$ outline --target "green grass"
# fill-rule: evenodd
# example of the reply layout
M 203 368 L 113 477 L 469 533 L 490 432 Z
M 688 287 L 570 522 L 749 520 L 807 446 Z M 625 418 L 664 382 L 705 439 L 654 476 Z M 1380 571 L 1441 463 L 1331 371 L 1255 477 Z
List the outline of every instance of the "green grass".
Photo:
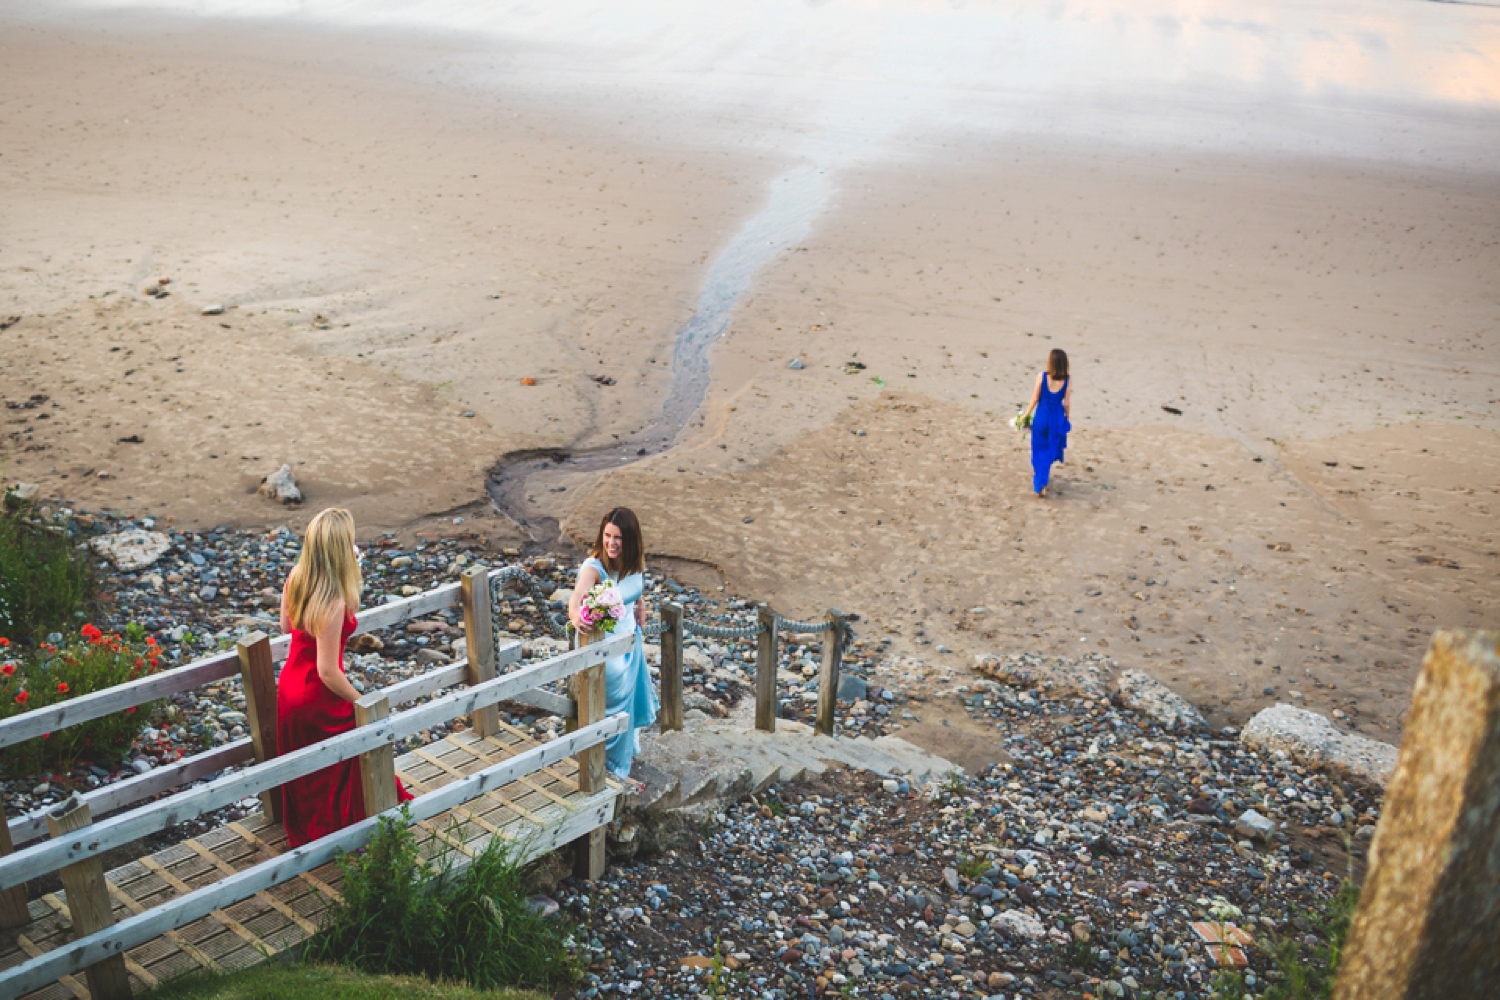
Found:
M 1354 882 L 1346 879 L 1315 921 L 1315 935 L 1319 940 L 1318 944 L 1310 948 L 1295 937 L 1284 938 L 1273 945 L 1272 956 L 1281 977 L 1266 991 L 1267 1000 L 1323 1000 L 1331 995 L 1350 926 L 1359 899 L 1360 889 Z
M 177 978 L 147 992 L 137 995 L 136 1000 L 546 1000 L 543 994 L 511 990 L 485 991 L 450 983 L 437 983 L 421 978 L 369 974 L 340 966 L 268 962 L 231 974 L 196 973 Z
M 20 514 L 6 515 L 0 512 L 0 636 L 16 642 L 40 643 L 51 632 L 72 633 L 96 605 L 97 581 L 91 556 L 68 537 L 25 524 Z
M 572 942 L 572 929 L 561 917 L 543 918 L 528 905 L 523 868 L 513 859 L 506 842 L 496 837 L 462 872 L 454 872 L 451 850 L 430 863 L 423 860 L 403 812 L 403 821 L 382 820 L 379 831 L 364 851 L 341 858 L 343 903 L 331 909 L 319 934 L 311 940 L 305 953 L 310 960 L 337 963 L 373 973 L 423 976 L 434 981 L 464 982 L 481 989 L 517 986 L 551 988 L 575 982 L 582 971 Z

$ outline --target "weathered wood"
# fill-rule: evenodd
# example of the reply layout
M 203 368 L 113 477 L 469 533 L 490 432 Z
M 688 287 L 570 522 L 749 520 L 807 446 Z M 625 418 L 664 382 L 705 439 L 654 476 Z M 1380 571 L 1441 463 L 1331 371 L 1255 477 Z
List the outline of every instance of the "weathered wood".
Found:
M 683 730 L 683 622 L 684 612 L 682 606 L 675 602 L 666 602 L 661 607 L 661 615 L 666 627 L 660 637 L 660 662 L 661 702 L 658 720 L 662 732 Z
M 1399 759 L 1384 799 L 1381 817 L 1369 853 L 1369 868 L 1340 962 L 1335 1000 L 1444 1000 L 1495 996 L 1500 976 L 1500 945 L 1495 934 L 1500 921 L 1500 694 L 1500 631 L 1439 631 L 1433 637 L 1406 716 Z
M 59 876 L 65 889 L 68 913 L 77 937 L 81 939 L 113 927 L 114 919 L 102 862 L 95 856 L 60 869 Z M 131 989 L 123 954 L 118 953 L 98 959 L 84 970 L 90 994 L 94 1000 L 129 1000 Z M 88 828 L 92 822 L 88 805 L 74 795 L 46 815 L 50 831 L 53 838 L 65 838 Z
M 359 759 L 359 770 L 366 815 L 374 815 L 395 807 L 398 801 L 396 790 L 393 747 L 389 742 L 363 753 Z M 390 701 L 386 695 L 377 692 L 363 696 L 354 703 L 355 723 L 360 727 L 371 725 L 387 718 L 390 714 Z
M 467 683 L 473 687 L 496 677 L 495 643 L 492 622 L 492 600 L 489 569 L 477 564 L 466 569 L 461 577 L 461 588 L 468 670 Z M 470 717 L 470 727 L 481 737 L 492 735 L 499 730 L 498 709 L 493 704 L 476 710 Z
M 412 702 L 446 689 L 463 683 L 468 675 L 467 661 L 459 661 L 380 689 L 390 699 L 392 706 L 398 706 Z
M 759 604 L 757 620 L 762 629 L 757 639 L 757 659 L 755 729 L 771 732 L 776 731 L 777 703 L 778 634 L 776 613 L 766 604 Z
M 835 733 L 837 692 L 839 688 L 846 620 L 844 614 L 836 609 L 830 609 L 827 614 L 831 629 L 823 640 L 822 647 L 818 708 L 814 731 L 832 737 Z
M 29 922 L 28 901 L 27 890 L 24 883 L 4 890 L 0 890 L 0 928 L 9 928 L 23 926 Z M 0 856 L 10 855 L 14 849 L 11 830 L 2 808 L 0 808 Z
M 257 763 L 277 757 L 277 681 L 275 668 L 271 655 L 271 642 L 263 633 L 255 632 L 242 637 L 236 644 L 250 733 Z M 259 792 L 263 813 L 276 822 L 281 822 L 281 797 L 276 787 Z
M 633 636 L 614 636 L 586 647 L 553 657 L 483 684 L 460 691 L 290 753 L 142 807 L 107 818 L 92 827 L 90 838 L 40 843 L 0 859 L 0 889 L 17 885 L 24 879 L 129 842 L 343 760 L 351 759 L 382 743 L 389 743 L 469 713 L 475 708 L 496 703 L 603 662 L 608 656 L 626 652 L 633 644 Z
M 573 697 L 576 707 L 574 726 L 580 731 L 604 718 L 606 707 L 605 663 L 601 662 L 577 674 L 574 679 Z M 574 847 L 574 874 L 590 882 L 603 878 L 606 865 L 605 831 L 601 826 L 579 838 Z M 600 743 L 582 750 L 577 754 L 578 788 L 583 794 L 592 794 L 606 789 L 606 747 Z M 580 634 L 580 649 L 599 643 L 599 638 Z
M 0 722 L 0 748 L 162 698 L 235 676 L 239 669 L 239 657 L 234 651 L 204 658 L 174 669 L 77 697 L 55 705 L 25 713 Z M 358 616 L 354 634 L 392 627 L 455 605 L 460 601 L 460 584 L 448 584 L 430 591 L 362 611 Z M 270 639 L 273 662 L 280 663 L 286 659 L 290 641 L 289 634 Z
M 250 738 L 243 738 L 120 782 L 97 789 L 81 796 L 92 811 L 105 814 L 220 772 L 226 768 L 253 760 L 254 753 Z M 19 845 L 47 835 L 46 808 L 25 815 L 10 825 L 9 831 L 14 843 Z
M 120 953 L 163 934 L 334 860 L 340 853 L 355 850 L 367 843 L 376 831 L 379 817 L 373 817 L 135 916 L 122 920 L 111 928 L 45 953 L 26 963 L 0 972 L 0 996 L 21 996 L 109 956 Z M 582 746 L 601 741 L 628 728 L 629 718 L 622 714 L 543 745 L 425 794 L 408 805 L 414 821 L 428 820 L 473 799 L 505 787 L 521 777 L 573 755 Z M 613 815 L 617 790 L 609 788 L 577 803 L 572 811 L 557 809 L 562 820 L 531 837 L 516 837 L 517 860 L 523 863 L 576 839 L 584 831 L 607 824 Z

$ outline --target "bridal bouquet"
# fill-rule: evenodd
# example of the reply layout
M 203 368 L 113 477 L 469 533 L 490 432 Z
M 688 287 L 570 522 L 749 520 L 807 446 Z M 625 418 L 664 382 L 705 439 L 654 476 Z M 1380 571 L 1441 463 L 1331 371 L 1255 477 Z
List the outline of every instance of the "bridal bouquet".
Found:
M 1017 412 L 1010 422 L 1013 429 L 1019 432 L 1027 430 L 1031 427 L 1032 421 L 1032 415 L 1024 408 Z
M 582 631 L 590 633 L 612 633 L 620 620 L 624 618 L 626 611 L 621 594 L 616 586 L 609 583 L 599 582 L 583 597 L 578 610 L 578 617 L 582 624 Z M 569 628 L 574 628 L 573 623 L 569 622 Z

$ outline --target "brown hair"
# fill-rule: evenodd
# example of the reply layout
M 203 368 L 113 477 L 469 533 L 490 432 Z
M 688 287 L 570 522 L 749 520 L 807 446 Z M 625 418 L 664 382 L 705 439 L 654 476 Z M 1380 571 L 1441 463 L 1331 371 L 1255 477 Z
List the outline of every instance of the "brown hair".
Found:
M 644 548 L 639 520 L 631 509 L 624 507 L 615 507 L 608 511 L 601 520 L 590 555 L 600 561 L 617 581 L 630 574 L 644 571 Z M 606 554 L 604 544 L 604 527 L 611 524 L 619 528 L 622 536 L 622 547 L 618 564 L 612 565 Z
M 1048 373 L 1052 379 L 1060 381 L 1068 378 L 1069 367 L 1066 352 L 1060 349 L 1052 349 L 1049 354 L 1047 366 Z
M 286 597 L 288 618 L 293 627 L 312 633 L 325 626 L 339 603 L 350 613 L 358 611 L 362 579 L 355 554 L 355 523 L 349 511 L 339 508 L 329 508 L 320 512 L 309 522 L 299 558 L 288 579 Z

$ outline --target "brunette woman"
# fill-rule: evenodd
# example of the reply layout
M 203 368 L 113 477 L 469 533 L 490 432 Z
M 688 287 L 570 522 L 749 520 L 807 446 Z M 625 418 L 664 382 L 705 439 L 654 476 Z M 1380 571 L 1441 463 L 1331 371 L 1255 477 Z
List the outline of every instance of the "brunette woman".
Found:
M 360 696 L 342 671 L 345 643 L 354 630 L 362 583 L 352 515 L 345 509 L 332 508 L 321 511 L 309 523 L 299 559 L 286 581 L 281 600 L 280 627 L 291 634 L 289 653 L 278 680 L 277 739 L 279 753 L 283 755 L 354 729 L 353 703 Z M 349 759 L 281 785 L 283 822 L 289 846 L 295 848 L 366 818 L 357 759 Z M 413 798 L 397 779 L 397 793 L 401 802 Z
M 1031 451 L 1034 474 L 1033 487 L 1037 497 L 1045 497 L 1052 464 L 1063 462 L 1070 424 L 1071 388 L 1067 355 L 1063 350 L 1053 349 L 1049 355 L 1047 368 L 1038 374 L 1031 401 L 1026 412 L 1031 414 Z
M 638 730 L 655 722 L 659 701 L 646 666 L 641 630 L 645 622 L 644 584 L 644 547 L 638 517 L 628 508 L 615 507 L 603 516 L 588 558 L 580 568 L 569 604 L 569 616 L 581 633 L 591 630 L 580 620 L 579 609 L 584 597 L 600 581 L 614 585 L 620 592 L 626 613 L 615 627 L 614 635 L 635 633 L 634 647 L 628 652 L 606 660 L 606 714 L 613 715 L 624 712 L 630 715 L 631 729 L 606 740 L 606 767 L 638 792 L 643 785 L 629 776 L 633 756 L 640 751 Z

